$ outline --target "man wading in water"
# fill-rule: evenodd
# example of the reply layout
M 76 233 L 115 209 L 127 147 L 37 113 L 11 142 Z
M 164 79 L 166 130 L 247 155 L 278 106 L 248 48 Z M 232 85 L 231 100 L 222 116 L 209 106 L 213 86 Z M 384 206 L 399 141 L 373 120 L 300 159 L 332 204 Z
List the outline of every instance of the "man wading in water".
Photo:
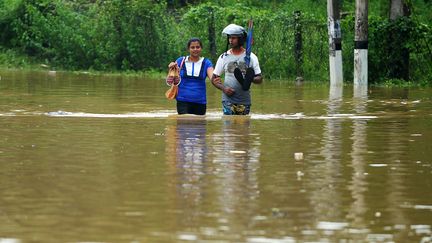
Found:
M 253 53 L 250 54 L 250 63 L 247 67 L 245 59 L 247 51 L 243 47 L 247 37 L 247 34 L 244 28 L 238 25 L 230 24 L 221 32 L 227 36 L 227 49 L 229 44 L 231 48 L 221 55 L 219 57 L 216 64 L 211 81 L 214 86 L 223 92 L 222 97 L 223 115 L 249 115 L 251 104 L 250 87 L 251 83 L 260 84 L 263 80 L 257 56 Z M 225 75 L 223 84 L 220 76 L 224 73 Z

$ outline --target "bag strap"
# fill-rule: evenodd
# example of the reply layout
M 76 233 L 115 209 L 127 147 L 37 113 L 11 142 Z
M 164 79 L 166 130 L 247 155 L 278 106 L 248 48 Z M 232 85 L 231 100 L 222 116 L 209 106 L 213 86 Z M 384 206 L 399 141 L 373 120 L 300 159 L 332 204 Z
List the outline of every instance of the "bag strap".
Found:
M 186 56 L 184 56 L 180 65 L 179 70 L 181 70 L 186 58 Z

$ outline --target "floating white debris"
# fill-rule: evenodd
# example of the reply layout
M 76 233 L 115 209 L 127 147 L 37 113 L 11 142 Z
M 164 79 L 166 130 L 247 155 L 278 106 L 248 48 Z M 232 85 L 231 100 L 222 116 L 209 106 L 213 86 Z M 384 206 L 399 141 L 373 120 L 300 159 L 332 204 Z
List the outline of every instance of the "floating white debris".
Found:
M 411 225 L 410 228 L 413 229 L 429 229 L 432 227 L 429 225 Z
M 431 237 L 427 236 L 426 236 L 422 237 L 422 239 L 418 242 L 422 243 L 425 243 L 432 242 L 432 235 Z
M 245 154 L 246 152 L 247 151 L 235 150 L 231 150 L 230 153 L 233 154 Z
M 300 171 L 297 171 L 296 175 L 297 173 L 297 179 L 300 180 L 301 180 L 301 177 L 304 176 L 304 173 Z
M 253 238 L 248 238 L 246 242 L 251 243 L 294 243 L 297 241 L 293 238 L 289 237 L 285 237 L 281 239 L 273 238 L 255 237 L 251 237 Z
M 414 209 L 427 209 L 432 210 L 432 205 L 416 205 L 415 204 Z
M 368 229 L 362 229 L 350 228 L 352 229 L 348 229 L 348 233 L 353 234 L 366 234 L 370 232 L 370 230 Z
M 368 234 L 366 240 L 368 242 L 377 242 L 391 241 L 393 239 L 393 235 L 389 234 Z
M 297 152 L 293 154 L 295 155 L 294 156 L 295 160 L 297 160 L 298 161 L 303 159 L 303 153 L 301 152 Z
M 431 226 L 429 225 L 411 225 L 411 229 L 415 230 L 416 234 L 421 235 L 419 234 L 424 234 L 426 235 L 431 234 Z
M 317 231 L 313 230 L 302 230 L 301 234 L 304 235 L 308 235 L 309 236 L 313 235 L 317 235 Z
M 418 137 L 422 136 L 422 134 L 411 134 L 412 137 Z
M 178 236 L 179 241 L 180 240 L 189 241 L 195 241 L 199 238 L 195 235 L 189 234 L 182 234 Z
M 385 164 L 369 164 L 370 167 L 386 167 L 389 165 Z
M 267 217 L 265 216 L 258 215 L 252 218 L 254 219 L 252 220 L 259 221 L 267 220 Z
M 135 217 L 144 216 L 146 215 L 142 212 L 125 212 L 125 216 Z
M 318 223 L 317 228 L 323 230 L 341 230 L 348 226 L 348 223 L 344 222 L 333 222 L 323 221 Z
M 23 242 L 19 239 L 9 238 L 0 238 L 0 243 L 20 243 Z

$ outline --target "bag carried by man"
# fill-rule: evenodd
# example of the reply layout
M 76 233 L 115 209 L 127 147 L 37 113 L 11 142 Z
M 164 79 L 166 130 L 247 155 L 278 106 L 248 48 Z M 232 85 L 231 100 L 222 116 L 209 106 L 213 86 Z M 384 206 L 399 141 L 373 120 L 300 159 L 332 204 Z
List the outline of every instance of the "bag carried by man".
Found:
M 180 71 L 184 63 L 186 57 L 183 57 L 180 67 L 176 66 L 178 65 L 173 65 L 169 70 L 168 74 L 166 78 L 166 84 L 171 87 L 165 92 L 165 94 L 166 98 L 171 100 L 176 98 L 178 93 L 178 86 L 181 82 Z

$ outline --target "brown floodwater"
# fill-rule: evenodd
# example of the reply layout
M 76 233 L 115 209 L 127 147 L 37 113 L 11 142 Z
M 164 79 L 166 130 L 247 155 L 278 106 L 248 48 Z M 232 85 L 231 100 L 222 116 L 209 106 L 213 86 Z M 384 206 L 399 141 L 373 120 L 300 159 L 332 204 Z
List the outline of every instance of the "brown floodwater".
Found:
M 297 86 L 291 81 L 266 83 L 252 87 L 253 104 L 251 116 L 222 116 L 219 92 L 208 83 L 208 111 L 206 116 L 176 116 L 175 102 L 164 99 L 164 93 L 167 88 L 163 80 L 142 77 L 102 76 L 74 73 L 9 70 L 0 70 L 0 243 L 47 242 L 247 242 L 255 243 L 280 242 L 432 242 L 432 88 L 372 88 L 359 94 L 349 85 L 334 89 L 327 86 L 307 83 Z

